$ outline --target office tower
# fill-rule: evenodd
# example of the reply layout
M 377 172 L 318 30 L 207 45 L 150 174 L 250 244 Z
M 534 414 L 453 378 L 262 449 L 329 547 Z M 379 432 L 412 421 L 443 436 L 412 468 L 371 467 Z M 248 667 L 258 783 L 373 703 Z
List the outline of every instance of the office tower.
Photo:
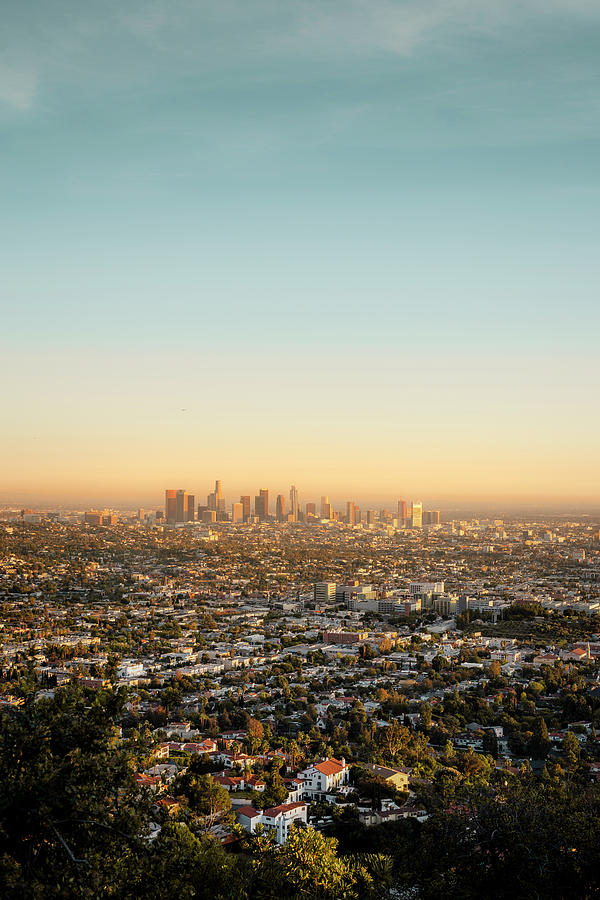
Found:
M 264 519 L 264 511 L 263 498 L 259 495 L 255 496 L 254 508 L 255 516 L 260 519 Z
M 335 602 L 337 584 L 333 582 L 317 582 L 314 586 L 314 602 L 318 605 Z
M 191 522 L 195 521 L 195 496 L 190 494 L 187 495 L 186 517 L 186 521 Z
M 236 502 L 232 504 L 232 508 L 231 519 L 234 524 L 240 523 L 244 521 L 244 513 L 243 504 L 240 502 Z
M 355 506 L 353 502 L 347 500 L 346 505 L 346 523 L 350 525 L 355 525 Z
M 290 490 L 290 514 L 292 517 L 292 521 L 298 521 L 299 515 L 299 500 L 297 488 L 293 485 L 291 485 Z
M 440 525 L 440 510 L 431 510 L 429 513 L 430 520 L 430 524 L 435 525 Z
M 362 518 L 362 516 L 361 511 L 359 506 L 355 505 L 354 508 L 354 524 L 356 525 L 361 524 Z
M 177 491 L 172 489 L 165 490 L 165 517 L 168 524 L 175 524 L 177 520 L 176 515 L 176 503 Z
M 321 498 L 321 518 L 331 518 L 331 509 L 327 495 L 323 495 Z
M 398 518 L 404 525 L 408 516 L 407 508 L 407 504 L 404 500 L 400 499 L 398 502 Z
M 225 501 L 222 493 L 221 482 L 220 480 L 215 480 L 215 487 L 214 491 L 208 494 L 207 501 L 207 505 L 209 509 L 214 510 L 221 514 L 225 514 Z
M 240 497 L 240 502 L 243 508 L 243 521 L 246 522 L 250 519 L 250 510 L 251 509 L 250 502 L 250 495 L 244 495 Z
M 287 521 L 287 518 L 285 506 L 285 499 L 283 495 L 279 494 L 276 500 L 276 518 L 278 522 L 283 522 Z
M 226 518 L 226 510 L 225 499 L 222 493 L 221 482 L 217 480 L 215 484 L 216 506 L 217 514 L 217 518 L 221 517 Z
M 202 513 L 202 519 L 201 519 L 203 523 L 211 523 L 216 522 L 217 516 L 216 510 L 205 508 Z
M 376 520 L 376 511 L 372 509 L 368 510 L 367 511 L 367 524 L 370 525 L 375 524 Z
M 411 505 L 411 528 L 422 528 L 422 501 L 413 501 Z
M 142 521 L 143 520 L 145 516 L 145 512 L 144 508 L 139 508 L 137 512 L 137 517 L 138 521 Z
M 188 496 L 186 490 L 178 490 L 176 493 L 176 523 L 182 523 L 186 521 L 187 511 L 187 500 Z
M 316 517 L 316 504 L 311 502 L 307 502 L 306 505 L 306 517 Z
M 269 493 L 268 489 L 260 489 L 259 492 L 260 506 L 261 512 L 256 514 L 261 516 L 261 518 L 266 519 L 269 517 Z

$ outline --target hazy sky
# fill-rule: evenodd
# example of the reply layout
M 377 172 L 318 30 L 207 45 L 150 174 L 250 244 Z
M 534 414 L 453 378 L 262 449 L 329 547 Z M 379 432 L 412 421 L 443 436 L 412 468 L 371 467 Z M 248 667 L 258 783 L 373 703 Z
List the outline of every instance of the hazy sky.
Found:
M 51 497 L 158 503 L 167 485 L 204 493 L 219 476 L 228 495 L 297 484 L 305 500 L 326 492 L 339 498 L 512 499 L 600 503 L 599 450 L 600 0 L 213 0 L 21 2 L 4 8 L 0 43 L 0 265 L 4 375 L 0 499 L 26 502 Z

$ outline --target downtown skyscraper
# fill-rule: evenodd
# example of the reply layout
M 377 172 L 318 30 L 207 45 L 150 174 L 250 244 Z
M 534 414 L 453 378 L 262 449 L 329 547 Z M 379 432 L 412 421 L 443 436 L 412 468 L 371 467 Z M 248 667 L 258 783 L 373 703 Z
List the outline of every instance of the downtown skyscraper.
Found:
M 299 498 L 298 491 L 295 485 L 291 485 L 290 490 L 290 506 L 289 511 L 293 522 L 298 521 L 299 517 Z

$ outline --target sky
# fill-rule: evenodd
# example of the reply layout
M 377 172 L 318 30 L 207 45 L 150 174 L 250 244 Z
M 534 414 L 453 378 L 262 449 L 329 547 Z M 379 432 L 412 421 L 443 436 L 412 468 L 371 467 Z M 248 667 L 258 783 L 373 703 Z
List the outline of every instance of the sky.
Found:
M 304 500 L 329 496 L 371 503 L 418 497 L 426 503 L 515 503 L 600 508 L 599 326 L 600 122 L 600 0 L 182 0 L 23 1 L 4 10 L 0 44 L 0 285 L 4 374 L 1 398 L 0 503 L 160 504 L 166 487 L 185 488 L 202 497 L 220 477 L 229 500 L 268 486 L 276 494 L 295 482 Z

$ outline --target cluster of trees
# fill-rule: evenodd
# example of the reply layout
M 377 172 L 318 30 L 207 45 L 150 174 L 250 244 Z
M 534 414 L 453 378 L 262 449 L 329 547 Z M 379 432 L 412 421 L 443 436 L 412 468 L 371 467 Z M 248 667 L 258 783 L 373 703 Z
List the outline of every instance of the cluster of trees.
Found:
M 77 686 L 69 686 L 50 699 L 36 700 L 32 689 L 23 706 L 0 714 L 0 880 L 3 898 L 164 898 L 309 898 L 442 897 L 566 897 L 576 893 L 589 898 L 600 892 L 600 790 L 583 775 L 580 764 L 581 747 L 574 735 L 564 742 L 560 760 L 547 766 L 539 779 L 524 767 L 520 775 L 496 770 L 490 757 L 454 751 L 450 744 L 440 756 L 421 796 L 431 815 L 423 825 L 411 820 L 365 829 L 354 810 L 336 813 L 332 836 L 297 827 L 282 850 L 267 833 L 239 837 L 238 852 L 228 852 L 208 832 L 214 822 L 232 822 L 230 797 L 205 772 L 203 759 L 193 759 L 172 790 L 183 799 L 181 812 L 172 819 L 138 789 L 133 774 L 144 748 L 143 736 L 133 733 L 124 740 L 119 735 L 125 697 L 121 691 L 87 693 Z M 374 743 L 384 757 L 399 758 L 429 752 L 426 739 L 419 750 L 409 729 L 396 723 L 379 731 Z M 355 773 L 359 790 L 377 804 L 389 789 L 364 769 Z M 281 774 L 276 764 L 266 775 L 272 800 L 283 799 Z
M 1 713 L 0 720 L 0 877 L 2 896 L 14 900 L 26 898 L 161 898 L 173 896 L 188 898 L 312 897 L 325 899 L 379 896 L 392 866 L 375 855 L 359 859 L 338 857 L 335 841 L 311 830 L 295 830 L 283 851 L 276 848 L 270 835 L 262 834 L 242 840 L 242 853 L 230 854 L 208 832 L 212 823 L 232 821 L 230 796 L 193 762 L 174 788 L 187 801 L 179 820 L 173 820 L 139 790 L 133 777 L 136 749 L 134 740 L 121 741 L 118 728 L 123 712 L 124 693 L 119 691 L 88 693 L 73 685 L 57 693 L 55 699 L 36 701 L 31 691 L 23 707 Z M 281 775 L 276 765 L 266 778 L 273 800 L 283 800 Z

